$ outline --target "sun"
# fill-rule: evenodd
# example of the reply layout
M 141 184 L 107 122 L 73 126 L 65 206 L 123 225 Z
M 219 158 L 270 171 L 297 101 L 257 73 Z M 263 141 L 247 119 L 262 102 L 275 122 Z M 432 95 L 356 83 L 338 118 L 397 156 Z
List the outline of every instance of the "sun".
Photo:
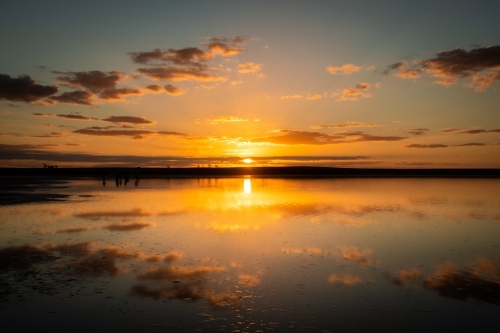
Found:
M 254 162 L 255 161 L 249 158 L 246 158 L 242 160 L 245 164 L 250 164 Z

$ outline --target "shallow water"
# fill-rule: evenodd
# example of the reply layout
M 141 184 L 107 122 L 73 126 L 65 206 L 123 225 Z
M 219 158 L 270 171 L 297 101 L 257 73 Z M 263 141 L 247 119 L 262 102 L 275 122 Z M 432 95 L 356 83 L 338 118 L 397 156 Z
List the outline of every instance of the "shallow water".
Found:
M 71 181 L 68 186 L 45 191 L 68 195 L 68 201 L 24 204 L 0 207 L 0 313 L 4 327 L 25 331 L 43 328 L 75 332 L 91 330 L 241 332 L 296 331 L 313 332 L 362 331 L 415 332 L 440 330 L 496 332 L 500 300 L 500 179 L 270 179 L 242 178 L 237 179 L 193 179 L 141 180 L 137 187 L 132 183 L 119 187 L 88 181 Z

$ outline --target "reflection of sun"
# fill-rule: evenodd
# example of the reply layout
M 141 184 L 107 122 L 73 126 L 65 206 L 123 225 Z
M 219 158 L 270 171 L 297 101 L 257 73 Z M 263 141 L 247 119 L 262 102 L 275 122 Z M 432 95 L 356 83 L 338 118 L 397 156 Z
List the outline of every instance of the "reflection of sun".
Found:
M 249 158 L 246 158 L 242 160 L 244 163 L 249 164 L 255 161 L 253 161 L 253 160 Z

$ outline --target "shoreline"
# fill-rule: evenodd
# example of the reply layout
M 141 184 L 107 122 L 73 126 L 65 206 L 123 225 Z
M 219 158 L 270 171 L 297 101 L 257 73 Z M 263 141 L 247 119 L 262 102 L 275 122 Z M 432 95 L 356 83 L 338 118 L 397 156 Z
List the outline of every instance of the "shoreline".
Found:
M 117 174 L 126 175 L 131 179 L 178 178 L 229 178 L 250 176 L 268 178 L 500 178 L 500 169 L 407 169 L 371 168 L 367 169 L 355 168 L 311 167 L 242 167 L 220 168 L 121 168 L 114 167 L 106 168 L 101 167 L 95 168 L 0 168 L 0 179 L 7 177 L 40 177 L 44 179 L 66 179 L 81 178 L 100 179 L 104 177 L 109 180 L 113 179 Z

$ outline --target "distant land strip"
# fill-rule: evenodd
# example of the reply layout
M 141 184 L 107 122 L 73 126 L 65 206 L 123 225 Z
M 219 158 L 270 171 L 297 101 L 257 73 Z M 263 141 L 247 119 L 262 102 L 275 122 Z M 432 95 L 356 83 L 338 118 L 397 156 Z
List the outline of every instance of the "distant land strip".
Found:
M 87 178 L 100 179 L 104 177 L 109 180 L 113 179 L 117 175 L 126 176 L 132 179 L 138 178 L 142 179 L 153 178 L 216 178 L 239 177 L 247 176 L 277 178 L 408 178 L 500 178 L 500 169 L 462 169 L 458 168 L 448 169 L 403 169 L 381 168 L 348 168 L 296 166 L 290 167 L 242 167 L 220 168 L 123 168 L 115 167 L 105 168 L 101 167 L 95 168 L 0 168 L 0 177 L 45 177 L 53 179 Z

